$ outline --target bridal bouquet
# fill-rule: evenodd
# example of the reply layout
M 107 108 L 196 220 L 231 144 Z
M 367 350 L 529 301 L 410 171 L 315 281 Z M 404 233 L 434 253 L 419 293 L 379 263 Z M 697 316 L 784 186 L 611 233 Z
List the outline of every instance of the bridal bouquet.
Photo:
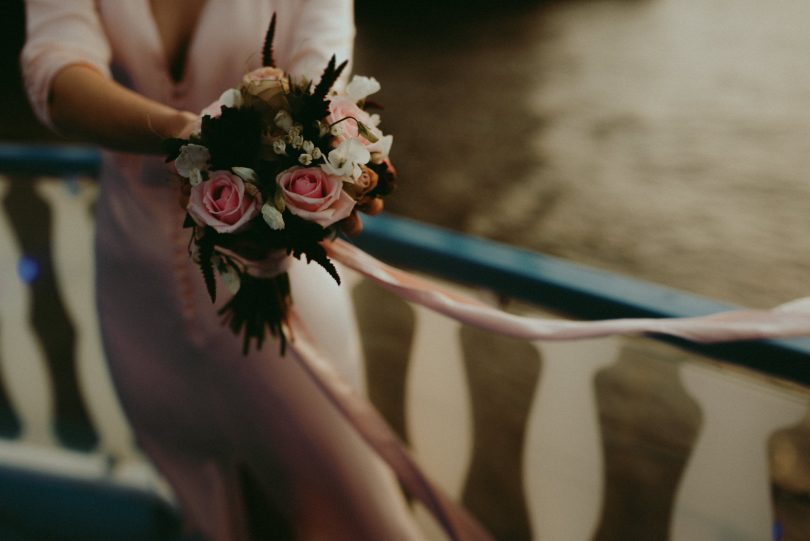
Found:
M 186 139 L 166 140 L 167 161 L 173 161 L 188 200 L 185 226 L 192 230 L 188 252 L 199 266 L 212 301 L 216 299 L 215 272 L 234 295 L 220 311 L 225 324 L 243 337 L 243 348 L 246 353 L 253 339 L 260 349 L 267 331 L 280 338 L 282 353 L 285 345 L 285 318 L 291 302 L 286 264 L 291 256 L 320 264 L 339 284 L 340 278 L 320 242 L 335 237 L 340 222 L 393 190 L 396 175 L 388 157 L 393 137 L 379 130 L 379 115 L 369 112 L 377 106 L 367 98 L 381 87 L 374 78 L 355 76 L 340 93 L 332 89 L 347 64 L 338 65 L 333 55 L 318 83 L 292 77 L 276 67 L 273 57 L 274 15 L 263 47 L 263 67 L 245 74 L 238 88 L 229 89 L 202 113 L 199 130 Z

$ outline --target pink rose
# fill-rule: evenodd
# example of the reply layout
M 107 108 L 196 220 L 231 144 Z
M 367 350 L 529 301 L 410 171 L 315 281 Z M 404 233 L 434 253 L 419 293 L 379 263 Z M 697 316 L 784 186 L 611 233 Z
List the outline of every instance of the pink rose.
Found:
M 327 119 L 330 125 L 339 122 L 338 126 L 343 129 L 344 135 L 340 139 L 353 138 L 357 138 L 366 146 L 370 144 L 368 140 L 360 135 L 357 121 L 363 123 L 369 131 L 379 139 L 383 136 L 382 132 L 376 126 L 369 113 L 362 109 L 350 98 L 346 96 L 335 96 L 330 99 L 329 106 L 330 113 Z
M 244 228 L 249 221 L 259 213 L 262 204 L 261 195 L 253 185 L 246 185 L 240 177 L 228 171 L 218 170 L 209 173 L 209 178 L 196 186 L 192 187 L 187 209 L 190 214 L 197 224 L 210 226 L 220 233 L 234 233 Z
M 342 178 L 335 176 L 329 175 L 319 168 L 292 167 L 277 176 L 277 183 L 281 188 L 285 203 L 290 212 L 306 220 L 316 222 L 324 228 L 349 216 L 355 204 L 354 200 L 342 190 Z

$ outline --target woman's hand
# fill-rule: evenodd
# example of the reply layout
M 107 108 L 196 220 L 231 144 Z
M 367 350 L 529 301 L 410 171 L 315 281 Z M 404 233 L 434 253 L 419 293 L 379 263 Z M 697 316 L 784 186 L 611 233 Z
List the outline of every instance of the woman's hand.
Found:
M 67 137 L 98 144 L 111 149 L 142 153 L 161 154 L 161 142 L 168 137 L 184 137 L 191 133 L 197 121 L 197 115 L 186 111 L 181 111 L 151 100 L 120 85 L 87 65 L 76 64 L 67 66 L 55 75 L 51 85 L 50 114 L 53 124 Z

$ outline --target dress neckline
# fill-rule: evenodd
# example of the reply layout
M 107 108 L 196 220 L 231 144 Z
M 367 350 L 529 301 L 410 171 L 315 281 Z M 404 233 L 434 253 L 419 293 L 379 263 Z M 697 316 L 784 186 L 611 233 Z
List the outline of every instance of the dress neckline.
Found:
M 200 34 L 200 30 L 207 18 L 207 12 L 212 4 L 212 0 L 205 0 L 203 5 L 199 12 L 182 56 L 182 67 L 180 71 L 180 77 L 176 80 L 172 75 L 172 60 L 169 56 L 167 48 L 159 29 L 151 4 L 150 0 L 142 0 L 144 10 L 149 22 L 148 27 L 151 41 L 160 64 L 160 69 L 175 92 L 186 86 L 189 77 L 190 65 Z

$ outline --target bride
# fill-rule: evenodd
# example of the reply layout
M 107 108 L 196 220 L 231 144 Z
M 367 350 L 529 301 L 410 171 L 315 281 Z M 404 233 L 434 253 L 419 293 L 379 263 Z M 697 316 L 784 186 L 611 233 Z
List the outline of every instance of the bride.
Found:
M 162 139 L 189 134 L 200 110 L 261 62 L 261 41 L 273 12 L 278 17 L 274 52 L 279 66 L 294 75 L 317 78 L 333 52 L 340 59 L 350 58 L 354 33 L 352 0 L 42 0 L 26 0 L 27 38 L 21 59 L 31 104 L 43 122 L 68 138 L 95 143 L 105 148 L 97 210 L 97 296 L 105 350 L 116 389 L 141 446 L 173 487 L 190 528 L 213 540 L 273 539 L 388 540 L 420 538 L 397 486 L 388 470 L 326 401 L 295 362 L 278 355 L 279 348 L 272 342 L 243 358 L 240 339 L 220 323 L 196 268 L 188 256 L 188 232 L 181 228 L 185 212 L 178 203 L 180 193 L 158 153 Z M 319 347 L 348 379 L 357 381 L 358 351 L 353 315 L 345 295 L 324 271 L 293 260 L 290 273 L 296 310 Z M 360 223 L 353 215 L 344 228 L 357 232 Z

